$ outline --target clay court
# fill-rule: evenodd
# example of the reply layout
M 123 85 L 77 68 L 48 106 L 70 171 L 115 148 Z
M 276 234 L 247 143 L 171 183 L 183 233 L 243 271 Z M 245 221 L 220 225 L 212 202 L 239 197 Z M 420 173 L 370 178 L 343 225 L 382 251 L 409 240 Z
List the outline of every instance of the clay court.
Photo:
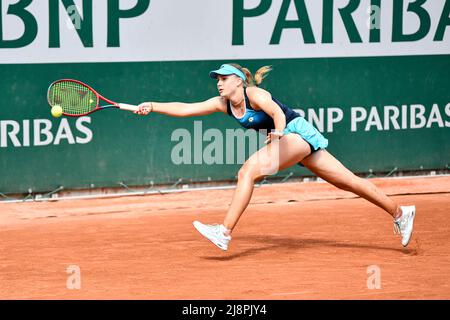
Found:
M 229 251 L 222 252 L 198 234 L 191 223 L 197 219 L 205 223 L 221 222 L 232 196 L 233 189 L 99 199 L 0 204 L 0 299 L 372 299 L 450 299 L 450 219 L 448 215 L 450 206 L 450 176 L 439 177 L 372 179 L 374 183 L 401 204 L 416 204 L 417 210 L 413 237 L 407 249 L 402 247 L 399 236 L 393 234 L 392 220 L 388 215 L 370 203 L 322 182 L 271 184 L 256 188 L 251 203 L 234 232 Z M 69 290 L 66 285 L 69 275 L 66 271 L 71 264 L 79 266 L 81 274 L 81 289 Z M 368 289 L 369 266 L 378 266 L 381 273 L 381 289 Z

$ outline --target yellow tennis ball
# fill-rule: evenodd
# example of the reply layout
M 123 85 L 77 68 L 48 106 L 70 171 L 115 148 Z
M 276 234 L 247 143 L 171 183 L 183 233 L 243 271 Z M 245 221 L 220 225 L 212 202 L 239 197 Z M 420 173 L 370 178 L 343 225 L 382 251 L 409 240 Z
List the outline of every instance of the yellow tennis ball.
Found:
M 63 112 L 62 107 L 58 105 L 56 105 L 52 107 L 51 112 L 52 116 L 56 118 L 61 117 Z

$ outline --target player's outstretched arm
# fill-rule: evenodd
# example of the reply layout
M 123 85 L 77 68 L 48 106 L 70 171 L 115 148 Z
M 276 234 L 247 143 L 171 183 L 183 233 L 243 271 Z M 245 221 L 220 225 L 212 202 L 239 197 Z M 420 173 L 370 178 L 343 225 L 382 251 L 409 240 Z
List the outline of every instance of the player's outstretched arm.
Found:
M 225 103 L 221 97 L 215 97 L 208 100 L 202 102 L 194 103 L 169 102 L 165 103 L 159 102 L 146 102 L 139 105 L 139 110 L 134 113 L 141 115 L 146 115 L 153 112 L 175 117 L 181 117 L 198 116 L 207 115 L 216 112 L 227 112 Z

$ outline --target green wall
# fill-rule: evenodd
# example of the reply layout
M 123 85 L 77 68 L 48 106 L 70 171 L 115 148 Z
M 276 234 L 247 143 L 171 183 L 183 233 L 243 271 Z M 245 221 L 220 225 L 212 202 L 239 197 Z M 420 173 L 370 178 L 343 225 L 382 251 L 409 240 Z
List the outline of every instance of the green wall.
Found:
M 450 155 L 449 139 L 450 111 L 446 114 L 446 105 L 450 103 L 450 55 L 435 56 L 413 56 L 348 58 L 284 59 L 235 61 L 254 70 L 263 65 L 271 65 L 275 68 L 262 85 L 283 102 L 295 108 L 312 109 L 338 107 L 344 111 L 344 119 L 334 125 L 333 132 L 323 132 L 330 142 L 329 151 L 355 172 L 381 171 L 387 172 L 396 167 L 400 170 L 439 169 L 448 167 Z M 223 180 L 234 179 L 240 165 L 173 165 L 170 152 L 177 143 L 171 141 L 171 133 L 178 128 L 192 129 L 194 121 L 203 120 L 203 131 L 209 128 L 239 128 L 232 118 L 220 113 L 206 117 L 172 118 L 161 115 L 143 117 L 117 110 L 108 110 L 91 115 L 91 123 L 85 124 L 93 133 L 93 140 L 87 144 L 69 144 L 64 138 L 59 145 L 33 146 L 33 134 L 29 147 L 14 147 L 8 137 L 6 147 L 0 147 L 0 193 L 35 192 L 43 192 L 62 186 L 66 188 L 112 187 L 121 182 L 131 185 L 147 185 L 152 181 L 156 183 L 172 183 L 181 178 L 187 181 Z M 17 121 L 22 131 L 16 136 L 23 142 L 23 120 L 48 119 L 52 121 L 54 135 L 62 119 L 52 119 L 46 100 L 47 86 L 58 78 L 74 78 L 86 82 L 110 99 L 135 104 L 144 101 L 175 101 L 192 102 L 204 100 L 216 95 L 215 81 L 208 77 L 208 72 L 226 61 L 166 62 L 0 65 L 0 121 Z M 357 132 L 350 132 L 350 110 L 354 107 L 377 108 L 383 121 L 383 106 L 391 105 L 398 106 L 420 104 L 425 106 L 427 120 L 434 104 L 438 105 L 444 126 L 440 128 L 436 121 L 428 128 L 377 131 L 374 125 L 369 132 L 364 130 L 365 122 L 359 124 Z M 310 175 L 306 169 L 297 166 L 278 174 L 283 175 L 293 170 L 297 175 Z M 75 135 L 83 137 L 75 128 L 75 119 L 68 119 Z

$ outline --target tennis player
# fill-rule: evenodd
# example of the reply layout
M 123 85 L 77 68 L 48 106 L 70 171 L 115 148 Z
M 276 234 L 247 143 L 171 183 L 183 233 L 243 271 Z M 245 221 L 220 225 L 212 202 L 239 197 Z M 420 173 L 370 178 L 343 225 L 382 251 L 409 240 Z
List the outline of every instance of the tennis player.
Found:
M 228 250 L 232 232 L 242 214 L 250 202 L 255 183 L 263 178 L 296 164 L 302 165 L 324 180 L 341 189 L 352 192 L 378 206 L 394 218 L 394 231 L 402 236 L 402 246 L 407 246 L 412 234 L 415 215 L 415 206 L 400 206 L 369 181 L 355 175 L 327 151 L 328 141 L 320 132 L 296 112 L 275 98 L 267 91 L 258 86 L 272 68 L 263 66 L 253 76 L 249 70 L 236 64 L 223 64 L 219 69 L 210 72 L 210 77 L 216 79 L 219 96 L 197 103 L 173 103 L 147 102 L 140 104 L 136 114 L 145 115 L 154 112 L 170 116 L 181 117 L 206 115 L 216 112 L 221 112 L 235 118 L 244 128 L 265 129 L 268 133 L 266 145 L 249 157 L 239 171 L 237 185 L 230 206 L 222 224 L 207 225 L 197 221 L 192 224 L 205 237 L 222 250 Z

